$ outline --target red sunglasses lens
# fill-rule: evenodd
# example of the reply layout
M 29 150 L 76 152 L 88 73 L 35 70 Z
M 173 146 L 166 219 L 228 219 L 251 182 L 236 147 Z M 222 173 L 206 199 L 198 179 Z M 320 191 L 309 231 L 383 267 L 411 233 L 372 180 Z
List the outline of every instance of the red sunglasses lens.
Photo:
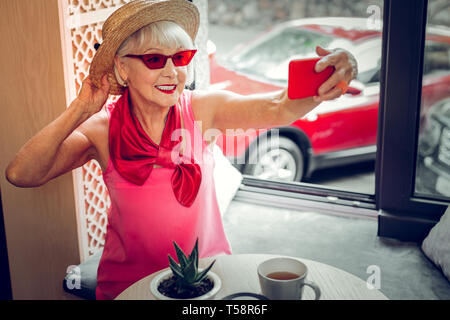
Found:
M 168 57 L 160 54 L 148 54 L 150 55 L 145 55 L 144 61 L 147 67 L 151 69 L 156 69 L 163 68 L 166 62 Z
M 195 53 L 195 51 L 194 50 L 191 50 L 187 51 L 183 51 L 175 54 L 172 58 L 172 60 L 175 66 L 185 66 L 189 64 L 193 57 Z
M 142 56 L 144 62 L 148 68 L 153 69 L 159 69 L 164 68 L 168 58 L 171 58 L 175 66 L 179 67 L 188 65 L 192 59 L 196 52 L 196 50 L 187 50 L 176 53 L 172 56 L 167 56 L 160 54 L 150 54 Z

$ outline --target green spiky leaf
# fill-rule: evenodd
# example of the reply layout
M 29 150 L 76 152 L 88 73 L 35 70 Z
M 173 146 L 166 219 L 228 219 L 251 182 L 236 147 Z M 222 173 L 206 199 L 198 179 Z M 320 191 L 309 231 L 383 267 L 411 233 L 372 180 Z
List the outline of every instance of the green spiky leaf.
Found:
M 168 254 L 170 267 L 173 273 L 177 278 L 177 285 L 179 286 L 179 290 L 183 290 L 183 288 L 191 288 L 200 285 L 216 261 L 214 261 L 205 269 L 201 272 L 199 272 L 198 267 L 199 258 L 198 249 L 198 240 L 197 238 L 194 247 L 191 253 L 188 257 L 185 254 L 175 241 L 173 241 L 176 253 L 178 258 L 179 264 Z
M 169 253 L 168 258 L 169 258 L 169 262 L 170 266 L 174 268 L 178 271 L 181 272 L 181 268 L 177 263 L 170 255 Z
M 189 262 L 185 269 L 184 270 L 185 279 L 184 279 L 186 283 L 191 284 L 195 282 L 196 280 L 198 270 L 195 267 L 195 261 L 189 261 Z
M 195 264 L 195 266 L 198 270 L 198 259 L 199 261 L 198 252 L 198 237 L 196 241 L 196 242 L 192 251 L 190 255 L 189 256 L 189 260 L 194 260 Z
M 178 260 L 182 269 L 186 268 L 187 264 L 188 264 L 188 260 L 186 256 L 182 250 L 179 246 L 174 240 L 173 242 L 176 252 Z
M 216 260 L 214 260 L 209 266 L 200 273 L 197 275 L 196 282 L 201 282 L 207 275 L 207 274 L 214 264 Z
M 178 277 L 179 278 L 183 278 L 184 276 L 180 267 L 170 255 L 168 255 L 169 259 L 169 265 L 174 275 Z

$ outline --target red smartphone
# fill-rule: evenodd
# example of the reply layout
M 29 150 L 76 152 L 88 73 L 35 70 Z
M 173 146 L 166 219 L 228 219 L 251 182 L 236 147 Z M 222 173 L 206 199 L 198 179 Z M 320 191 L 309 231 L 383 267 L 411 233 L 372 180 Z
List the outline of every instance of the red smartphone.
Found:
M 334 72 L 335 68 L 331 66 L 328 67 L 320 73 L 315 72 L 315 64 L 322 58 L 314 58 L 310 59 L 304 59 L 292 60 L 289 64 L 288 93 L 288 97 L 291 99 L 300 99 L 314 96 L 318 96 L 318 89 L 332 74 Z

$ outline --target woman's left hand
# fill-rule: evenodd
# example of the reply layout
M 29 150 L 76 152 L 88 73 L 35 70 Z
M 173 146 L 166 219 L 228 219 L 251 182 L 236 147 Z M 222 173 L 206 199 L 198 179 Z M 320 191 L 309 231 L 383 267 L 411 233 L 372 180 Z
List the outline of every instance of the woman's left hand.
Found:
M 319 102 L 336 99 L 343 94 L 343 90 L 339 87 L 335 87 L 339 82 L 344 81 L 349 84 L 351 80 L 355 79 L 358 73 L 357 64 L 356 60 L 351 53 L 343 49 L 334 49 L 329 51 L 317 45 L 316 50 L 317 54 L 323 58 L 318 61 L 315 67 L 315 72 L 321 72 L 329 66 L 334 66 L 335 70 L 329 79 L 321 85 L 318 91 L 319 95 L 314 97 L 314 101 Z

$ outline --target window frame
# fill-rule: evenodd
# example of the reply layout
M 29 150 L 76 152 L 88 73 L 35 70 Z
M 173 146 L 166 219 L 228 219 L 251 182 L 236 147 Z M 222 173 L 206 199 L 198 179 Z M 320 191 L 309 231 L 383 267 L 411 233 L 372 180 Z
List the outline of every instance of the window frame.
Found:
M 423 63 L 428 0 L 414 0 L 408 1 L 408 5 L 400 1 L 385 0 L 385 13 L 383 36 L 383 58 L 380 100 L 384 106 L 380 110 L 379 119 L 380 123 L 378 135 L 379 152 L 376 161 L 376 191 L 377 207 L 380 211 L 379 228 L 379 235 L 410 239 L 421 239 L 428 233 L 429 227 L 435 224 L 446 210 L 445 202 L 422 199 L 414 196 L 416 163 L 421 102 Z M 407 230 L 408 225 L 412 230 Z

